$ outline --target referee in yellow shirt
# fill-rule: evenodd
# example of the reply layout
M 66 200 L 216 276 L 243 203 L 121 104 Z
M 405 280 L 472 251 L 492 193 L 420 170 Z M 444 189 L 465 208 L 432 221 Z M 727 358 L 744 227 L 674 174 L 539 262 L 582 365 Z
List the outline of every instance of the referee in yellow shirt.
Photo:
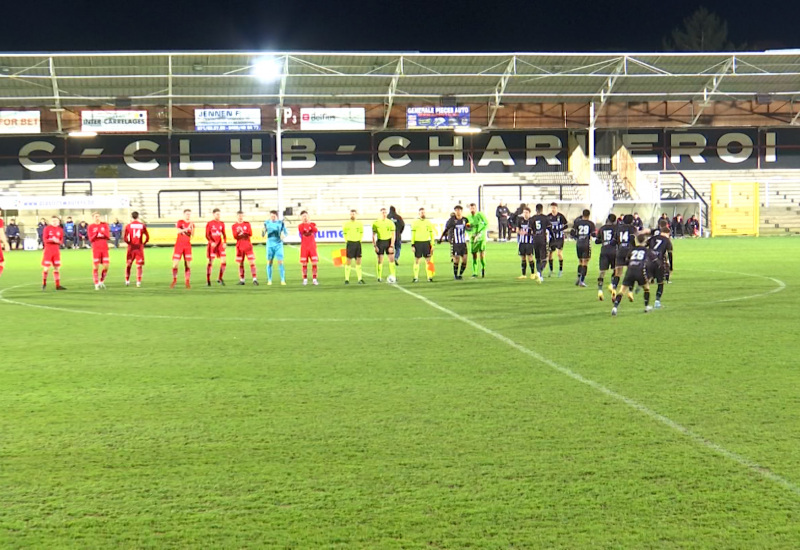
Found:
M 358 280 L 358 284 L 365 284 L 362 277 L 362 269 L 361 265 L 362 259 L 362 252 L 361 243 L 363 236 L 363 224 L 356 220 L 356 210 L 350 210 L 350 221 L 345 223 L 343 229 L 344 236 L 346 243 L 345 284 L 348 285 L 352 266 L 352 260 L 355 260 L 356 266 L 356 272 Z
M 396 276 L 395 255 L 394 243 L 396 231 L 394 222 L 387 218 L 387 210 L 383 207 L 380 211 L 380 217 L 372 225 L 372 239 L 374 248 L 377 255 L 377 281 L 382 283 L 383 265 L 383 261 L 384 255 L 388 255 L 390 275 Z
M 435 239 L 435 230 L 433 225 L 426 217 L 424 208 L 419 208 L 419 217 L 412 223 L 412 236 L 411 240 L 414 251 L 415 261 L 413 268 L 413 282 L 417 283 L 419 279 L 420 265 L 420 260 L 424 258 L 426 262 L 426 271 L 429 282 L 433 282 L 434 275 L 431 264 Z

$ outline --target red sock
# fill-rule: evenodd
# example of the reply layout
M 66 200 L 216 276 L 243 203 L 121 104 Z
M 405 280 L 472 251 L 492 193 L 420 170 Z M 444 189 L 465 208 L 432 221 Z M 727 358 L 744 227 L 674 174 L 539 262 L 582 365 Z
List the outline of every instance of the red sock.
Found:
M 107 275 L 108 269 L 104 267 L 101 274 L 100 279 L 101 283 L 102 281 L 103 283 Z
M 312 264 L 312 275 L 315 280 L 317 277 L 317 264 Z
M 172 269 L 173 281 L 177 280 L 178 270 L 178 268 L 174 268 Z
M 223 278 L 226 267 L 226 262 L 222 262 L 220 265 L 219 272 L 219 280 L 222 280 Z
M 137 268 L 137 273 L 136 278 L 137 276 L 137 282 L 141 282 L 142 278 L 143 267 L 140 265 L 138 265 Z
M 303 264 L 302 267 L 302 275 L 304 280 L 307 280 L 308 271 L 308 267 L 307 264 Z
M 207 266 L 207 281 L 210 282 L 213 264 L 212 263 L 208 263 Z
M 251 271 L 251 275 L 253 279 L 256 279 L 257 277 L 257 272 L 256 268 L 255 263 L 251 263 L 250 265 Z
M 98 268 L 95 266 L 93 269 L 92 273 L 93 279 L 94 284 L 97 285 L 99 281 L 98 280 Z
M 42 282 L 43 286 L 45 286 L 47 282 L 47 272 L 44 272 Z
M 1 275 L 4 269 L 4 266 L 0 265 L 0 275 Z
M 239 278 L 243 280 L 245 275 L 244 263 L 243 262 L 239 264 Z
M 184 276 L 185 274 L 185 281 L 188 282 L 190 281 L 190 275 L 191 271 L 189 267 L 187 267 L 189 266 L 185 267 L 185 271 Z
M 130 277 L 131 269 L 131 264 L 127 264 L 126 267 L 125 281 L 129 281 Z
M 54 271 L 54 278 L 56 286 L 60 286 L 60 273 L 56 271 Z

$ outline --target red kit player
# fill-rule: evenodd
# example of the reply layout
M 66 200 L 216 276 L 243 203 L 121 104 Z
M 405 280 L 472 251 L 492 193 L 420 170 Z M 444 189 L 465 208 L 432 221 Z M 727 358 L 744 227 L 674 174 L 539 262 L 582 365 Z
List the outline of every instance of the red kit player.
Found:
M 301 211 L 301 223 L 298 228 L 301 238 L 300 260 L 302 267 L 303 281 L 303 285 L 307 285 L 308 275 L 308 262 L 312 262 L 312 281 L 314 285 L 318 285 L 317 275 L 318 265 L 318 259 L 316 241 L 317 228 L 315 224 L 309 221 L 309 216 L 307 211 Z
M 211 276 L 214 259 L 219 258 L 220 264 L 217 283 L 224 286 L 225 284 L 223 278 L 226 265 L 226 237 L 225 224 L 220 219 L 220 209 L 216 208 L 212 211 L 213 217 L 212 221 L 207 222 L 205 235 L 207 242 L 207 257 L 208 261 L 207 268 L 207 285 L 211 287 Z
M 102 221 L 99 213 L 95 212 L 93 216 L 94 223 L 90 224 L 88 228 L 88 236 L 91 243 L 93 260 L 93 279 L 95 290 L 106 287 L 104 283 L 108 271 L 109 261 L 109 254 L 108 241 L 110 237 L 110 229 L 108 224 Z M 98 277 L 98 271 L 99 265 L 102 265 L 102 273 Z
M 64 232 L 60 225 L 60 221 L 57 216 L 53 216 L 50 221 L 50 225 L 46 226 L 43 230 L 42 235 L 42 241 L 44 246 L 42 263 L 43 269 L 43 276 L 42 289 L 46 290 L 47 277 L 50 269 L 52 266 L 56 290 L 67 290 L 60 283 L 60 267 L 61 263 L 60 248 L 63 244 Z
M 139 213 L 135 211 L 131 213 L 131 222 L 125 227 L 123 239 L 128 246 L 127 253 L 125 283 L 129 287 L 131 268 L 134 261 L 137 267 L 136 276 L 136 286 L 140 288 L 142 278 L 143 266 L 145 262 L 144 257 L 144 247 L 149 241 L 149 233 L 144 223 L 139 220 Z
M 233 224 L 232 229 L 233 236 L 236 240 L 236 251 L 235 260 L 239 265 L 239 285 L 245 285 L 245 275 L 244 262 L 245 258 L 249 261 L 253 285 L 258 286 L 258 282 L 253 247 L 251 240 L 252 234 L 252 228 L 250 223 L 244 220 L 243 211 L 237 212 L 237 223 Z
M 190 264 L 192 257 L 191 239 L 194 234 L 194 223 L 190 221 L 191 215 L 191 210 L 187 208 L 184 212 L 184 218 L 176 223 L 177 236 L 173 254 L 173 260 L 172 271 L 173 279 L 170 288 L 174 288 L 177 280 L 178 266 L 182 257 L 184 260 L 184 271 L 186 288 L 190 288 L 190 277 L 191 273 Z

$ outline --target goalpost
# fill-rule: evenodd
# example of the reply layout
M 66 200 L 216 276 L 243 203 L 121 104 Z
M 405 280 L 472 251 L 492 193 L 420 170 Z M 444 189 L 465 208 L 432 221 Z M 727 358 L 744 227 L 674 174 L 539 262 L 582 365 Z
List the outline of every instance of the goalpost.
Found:
M 711 182 L 711 220 L 712 236 L 746 235 L 759 236 L 759 184 L 755 182 Z

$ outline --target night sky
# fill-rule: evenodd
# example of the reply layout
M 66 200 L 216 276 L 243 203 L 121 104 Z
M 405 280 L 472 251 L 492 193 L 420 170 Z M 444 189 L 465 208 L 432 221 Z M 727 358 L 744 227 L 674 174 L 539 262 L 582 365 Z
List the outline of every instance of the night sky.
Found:
M 3 2 L 0 51 L 237 50 L 348 51 L 550 51 L 624 51 L 628 52 L 661 51 L 663 38 L 701 3 L 679 0 L 666 3 L 645 1 L 608 3 L 582 0 L 548 2 L 497 0 L 429 1 L 345 0 L 221 1 L 199 0 L 191 2 L 183 0 L 158 2 L 129 0 L 101 2 L 96 0 L 22 2 L 18 0 Z M 800 47 L 800 34 L 796 29 L 800 14 L 800 2 L 788 2 L 779 7 L 770 4 L 750 3 L 746 8 L 735 2 L 707 1 L 701 4 L 729 22 L 729 40 L 757 49 Z

